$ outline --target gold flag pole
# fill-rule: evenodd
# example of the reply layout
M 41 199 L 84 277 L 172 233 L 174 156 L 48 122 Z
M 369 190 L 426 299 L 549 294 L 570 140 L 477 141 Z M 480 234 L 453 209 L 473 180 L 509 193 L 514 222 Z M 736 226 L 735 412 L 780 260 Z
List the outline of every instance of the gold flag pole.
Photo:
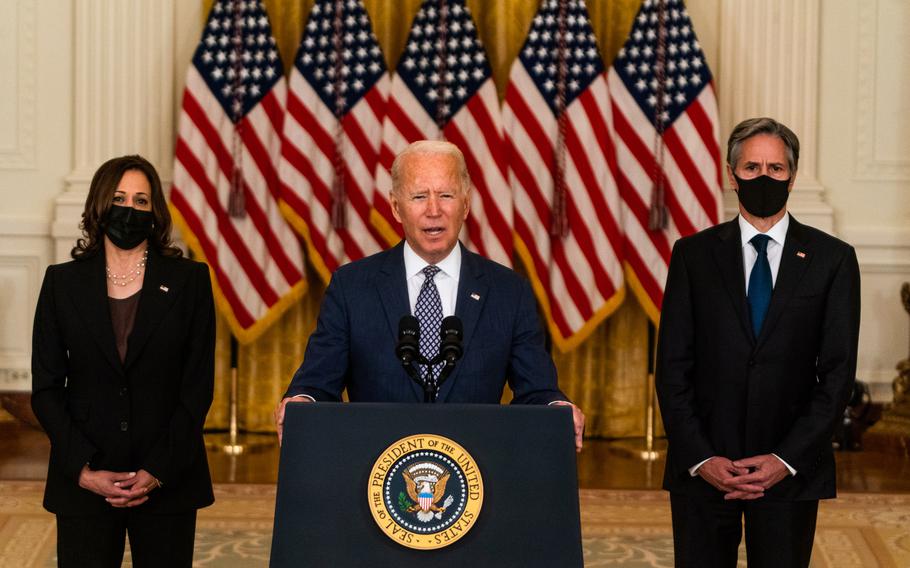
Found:
M 211 450 L 224 453 L 231 456 L 262 451 L 274 445 L 277 440 L 272 436 L 261 434 L 241 433 L 239 427 L 238 411 L 239 389 L 239 374 L 238 369 L 239 345 L 236 339 L 232 334 L 231 339 L 231 352 L 229 404 L 229 424 L 227 433 L 214 433 L 206 435 L 206 447 Z
M 666 440 L 656 436 L 656 422 L 657 418 L 655 372 L 656 364 L 656 328 L 653 323 L 649 322 L 648 327 L 648 340 L 649 358 L 645 392 L 644 438 L 637 438 L 616 440 L 610 443 L 609 447 L 611 452 L 618 455 L 639 459 L 650 463 L 660 459 L 666 454 Z

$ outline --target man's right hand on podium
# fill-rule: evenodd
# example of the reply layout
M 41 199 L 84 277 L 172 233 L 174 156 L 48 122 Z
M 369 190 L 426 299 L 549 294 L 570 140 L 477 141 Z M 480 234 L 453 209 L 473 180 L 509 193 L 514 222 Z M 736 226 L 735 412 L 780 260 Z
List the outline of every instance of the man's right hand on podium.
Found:
M 283 426 L 285 414 L 285 408 L 288 402 L 303 402 L 305 403 L 314 402 L 313 398 L 307 395 L 298 395 L 293 397 L 287 397 L 281 400 L 274 413 L 276 428 L 280 446 L 282 442 L 283 432 Z

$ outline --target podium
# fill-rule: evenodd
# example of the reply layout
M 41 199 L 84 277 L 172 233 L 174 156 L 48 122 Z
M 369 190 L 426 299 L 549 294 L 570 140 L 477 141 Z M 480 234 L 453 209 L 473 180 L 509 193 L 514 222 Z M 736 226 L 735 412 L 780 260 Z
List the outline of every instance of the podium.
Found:
M 287 405 L 280 462 L 270 567 L 316 567 L 415 566 L 422 564 L 435 567 L 570 567 L 583 566 L 572 411 L 565 406 L 342 403 L 299 403 Z

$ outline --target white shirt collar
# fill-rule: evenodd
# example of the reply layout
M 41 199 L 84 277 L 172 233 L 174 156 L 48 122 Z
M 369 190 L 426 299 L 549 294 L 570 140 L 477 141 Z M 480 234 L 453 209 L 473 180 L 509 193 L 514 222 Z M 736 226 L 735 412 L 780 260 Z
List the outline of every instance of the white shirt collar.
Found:
M 790 214 L 786 213 L 783 217 L 765 233 L 769 237 L 780 246 L 784 244 L 790 220 Z M 756 228 L 743 218 L 740 213 L 738 220 L 741 236 L 741 244 L 744 248 L 756 234 L 761 233 Z
M 425 267 L 430 264 L 417 254 L 409 244 L 405 240 L 403 253 L 405 266 L 406 278 L 409 279 L 422 272 Z M 460 244 L 456 242 L 456 245 L 450 253 L 441 261 L 435 264 L 441 271 L 445 275 L 457 279 L 459 275 L 462 254 Z

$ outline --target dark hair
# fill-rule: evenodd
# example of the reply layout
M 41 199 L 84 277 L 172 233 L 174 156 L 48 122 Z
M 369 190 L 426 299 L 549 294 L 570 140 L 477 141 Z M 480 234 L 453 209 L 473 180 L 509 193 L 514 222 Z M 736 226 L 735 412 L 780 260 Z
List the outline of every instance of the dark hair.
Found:
M 87 258 L 97 253 L 103 246 L 104 230 L 102 224 L 113 203 L 113 197 L 121 179 L 126 172 L 135 170 L 144 174 L 149 183 L 151 190 L 150 200 L 154 223 L 148 242 L 150 247 L 160 254 L 173 257 L 182 256 L 182 251 L 172 244 L 170 236 L 172 221 L 165 199 L 158 174 L 150 162 L 138 155 L 129 155 L 110 159 L 102 164 L 95 173 L 91 182 L 80 225 L 83 235 L 71 251 L 71 256 L 75 259 Z
M 781 123 L 771 118 L 762 117 L 748 119 L 741 122 L 734 128 L 729 137 L 727 148 L 727 162 L 731 169 L 735 170 L 741 151 L 741 144 L 747 139 L 760 134 L 769 134 L 777 137 L 782 140 L 785 146 L 789 169 L 792 175 L 798 170 L 799 150 L 800 146 L 798 138 L 793 131 Z

